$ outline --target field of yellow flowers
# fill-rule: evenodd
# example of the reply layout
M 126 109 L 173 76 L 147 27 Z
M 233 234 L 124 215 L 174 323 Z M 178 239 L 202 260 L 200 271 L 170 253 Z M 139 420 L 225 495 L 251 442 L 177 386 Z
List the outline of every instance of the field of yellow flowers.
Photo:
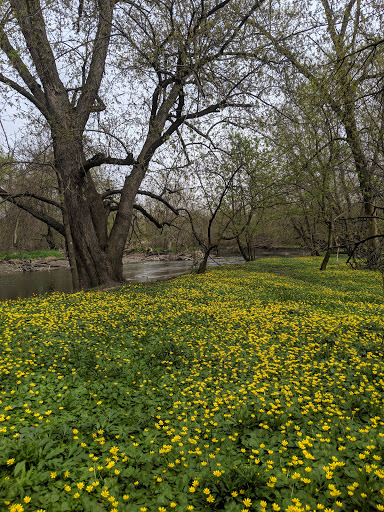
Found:
M 159 512 L 348 511 L 384 511 L 384 303 L 380 275 L 331 265 L 326 273 L 318 271 L 318 258 L 260 260 L 248 265 L 216 268 L 203 275 L 185 275 L 170 282 L 127 286 L 115 292 L 83 292 L 70 295 L 59 294 L 0 303 L 0 510 L 15 512 L 96 512 Z

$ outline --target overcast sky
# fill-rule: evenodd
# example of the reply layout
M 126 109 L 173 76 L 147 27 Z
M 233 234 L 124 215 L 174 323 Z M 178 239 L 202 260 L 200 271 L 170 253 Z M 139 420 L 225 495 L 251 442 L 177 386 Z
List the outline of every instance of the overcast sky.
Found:
M 7 153 L 9 150 L 8 144 L 12 148 L 19 135 L 21 135 L 21 131 L 25 128 L 26 124 L 20 116 L 16 116 L 17 112 L 16 107 L 11 107 L 5 99 L 0 106 L 0 151 Z

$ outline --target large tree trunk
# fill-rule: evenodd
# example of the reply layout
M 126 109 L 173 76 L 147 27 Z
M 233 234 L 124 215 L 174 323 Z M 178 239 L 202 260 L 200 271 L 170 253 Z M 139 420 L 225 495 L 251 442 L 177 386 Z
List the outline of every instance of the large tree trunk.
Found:
M 77 268 L 79 276 L 79 284 L 81 288 L 87 288 L 102 285 L 112 285 L 123 281 L 122 268 L 117 273 L 110 259 L 101 246 L 92 218 L 89 206 L 78 190 L 69 190 L 65 194 L 65 201 L 67 206 L 69 223 L 76 257 Z
M 82 167 L 84 160 L 81 145 L 75 141 L 66 139 L 66 141 L 55 141 L 54 148 L 57 169 L 61 177 L 64 193 L 65 216 L 64 220 L 67 224 L 66 229 L 66 234 L 70 233 L 70 238 L 67 242 L 71 247 L 70 261 L 74 279 L 74 288 L 89 288 L 104 285 L 110 286 L 123 282 L 122 265 L 116 267 L 106 252 L 107 214 L 104 209 L 102 202 L 95 189 L 91 184 L 91 178 L 86 179 Z M 122 251 L 120 255 L 115 253 L 115 257 L 122 259 Z

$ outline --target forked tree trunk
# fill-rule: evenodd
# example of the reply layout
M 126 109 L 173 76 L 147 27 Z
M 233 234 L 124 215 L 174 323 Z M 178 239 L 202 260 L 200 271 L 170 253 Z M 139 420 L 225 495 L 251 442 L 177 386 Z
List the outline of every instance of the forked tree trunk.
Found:
M 65 235 L 65 238 L 67 254 L 69 260 L 72 279 L 72 285 L 74 290 L 80 289 L 80 285 L 78 272 L 77 267 L 76 255 L 73 242 L 70 228 L 69 223 L 67 211 L 65 205 L 63 205 L 62 212 Z
M 97 202 L 96 189 L 90 189 L 90 182 L 86 180 L 81 166 L 84 161 L 81 147 L 73 141 L 57 142 L 54 147 L 57 170 L 61 177 L 64 194 L 64 219 L 67 244 L 72 273 L 74 288 L 89 288 L 104 285 L 110 286 L 123 282 L 122 265 L 115 265 L 111 258 L 106 251 L 107 216 L 101 200 Z M 114 251 L 113 257 L 122 260 L 122 252 Z
M 68 213 L 68 220 L 72 237 L 80 288 L 88 288 L 103 285 L 112 285 L 123 282 L 122 270 L 117 272 L 110 257 L 106 254 L 105 249 L 100 243 L 90 210 L 89 206 L 81 194 L 74 190 L 70 190 L 64 194 Z M 116 256 L 122 258 L 122 254 Z
M 240 238 L 238 235 L 236 238 L 237 245 L 241 254 L 245 261 L 249 261 L 248 258 L 248 256 L 240 240 Z
M 140 154 L 139 159 L 140 163 L 134 165 L 130 174 L 126 177 L 120 198 L 120 202 L 113 225 L 106 244 L 105 251 L 119 280 L 121 280 L 123 268 L 122 263 L 122 259 L 132 220 L 133 212 L 133 207 L 138 190 L 146 173 L 147 166 Z
M 254 261 L 255 259 L 255 251 L 251 241 L 246 239 L 246 243 L 244 247 L 242 243 L 241 242 L 240 237 L 236 237 L 237 244 L 240 252 L 243 258 L 246 262 Z

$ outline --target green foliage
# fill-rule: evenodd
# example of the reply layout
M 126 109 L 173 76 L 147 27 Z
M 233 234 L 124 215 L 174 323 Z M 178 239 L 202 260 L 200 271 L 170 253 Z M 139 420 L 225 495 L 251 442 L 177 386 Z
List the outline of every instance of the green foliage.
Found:
M 1 347 L 0 384 L 0 509 L 12 511 L 141 511 L 247 511 L 379 510 L 383 501 L 384 413 L 384 311 L 380 278 L 368 271 L 357 272 L 331 263 L 326 273 L 318 271 L 319 259 L 275 259 L 260 260 L 243 266 L 220 267 L 198 276 L 186 275 L 167 283 L 128 286 L 114 292 L 81 292 L 71 295 L 57 294 L 0 304 Z

